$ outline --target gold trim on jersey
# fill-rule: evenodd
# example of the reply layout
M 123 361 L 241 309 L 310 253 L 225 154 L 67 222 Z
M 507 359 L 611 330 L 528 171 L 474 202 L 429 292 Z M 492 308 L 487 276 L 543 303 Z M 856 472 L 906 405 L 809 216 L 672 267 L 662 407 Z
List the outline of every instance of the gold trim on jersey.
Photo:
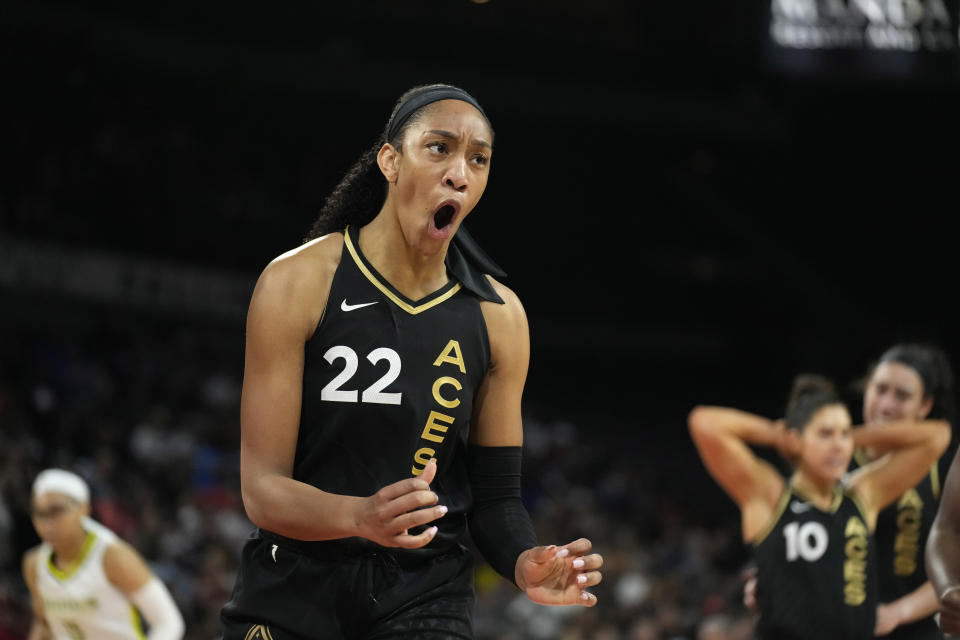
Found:
M 871 462 L 871 460 L 864 449 L 856 449 L 853 454 L 853 457 L 859 467 L 865 466 Z
M 260 624 L 252 626 L 244 637 L 244 640 L 273 640 L 273 639 L 268 626 Z
M 822 512 L 831 514 L 836 513 L 842 503 L 843 497 L 845 492 L 842 484 L 838 482 L 834 487 L 830 505 L 826 509 L 822 509 L 812 501 L 799 489 L 791 483 L 791 488 L 797 496 L 815 508 Z
M 872 526 L 869 524 L 870 520 L 868 516 L 868 511 L 857 493 L 849 492 L 845 494 L 848 495 L 854 503 L 858 510 L 864 523 L 867 527 L 870 533 L 873 534 L 876 527 L 876 523 Z
M 130 608 L 132 624 L 135 632 L 139 640 L 148 640 L 143 630 L 142 620 L 138 611 L 134 605 L 131 605 Z
M 437 305 L 455 295 L 463 285 L 458 282 L 443 294 L 421 305 L 414 306 L 401 299 L 388 287 L 365 265 L 351 239 L 348 226 L 344 231 L 344 241 L 357 267 L 370 282 L 398 307 L 412 315 L 416 315 Z
M 755 547 L 759 546 L 775 527 L 786 508 L 792 496 L 792 488 L 789 483 L 785 482 L 783 491 L 766 526 L 754 539 L 749 543 Z
M 935 461 L 932 465 L 930 471 L 930 479 L 933 496 L 935 501 L 939 501 L 941 488 L 940 486 L 939 469 L 939 461 Z
M 78 555 L 65 570 L 59 569 L 53 561 L 53 550 L 47 557 L 47 563 L 48 569 L 53 576 L 60 581 L 65 581 L 74 575 L 85 562 L 97 538 L 96 534 L 88 531 Z

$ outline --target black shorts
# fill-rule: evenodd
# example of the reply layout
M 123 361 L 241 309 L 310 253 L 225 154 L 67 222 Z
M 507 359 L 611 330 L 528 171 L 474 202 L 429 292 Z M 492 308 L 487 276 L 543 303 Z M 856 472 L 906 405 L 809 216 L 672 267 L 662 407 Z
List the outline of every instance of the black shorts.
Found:
M 307 553 L 284 546 L 284 540 L 266 532 L 255 532 L 244 546 L 232 598 L 221 611 L 224 640 L 379 640 L 391 638 L 472 639 L 472 611 L 474 602 L 472 553 L 460 544 L 432 558 L 413 558 L 399 551 L 351 550 L 349 546 L 333 546 L 337 553 Z

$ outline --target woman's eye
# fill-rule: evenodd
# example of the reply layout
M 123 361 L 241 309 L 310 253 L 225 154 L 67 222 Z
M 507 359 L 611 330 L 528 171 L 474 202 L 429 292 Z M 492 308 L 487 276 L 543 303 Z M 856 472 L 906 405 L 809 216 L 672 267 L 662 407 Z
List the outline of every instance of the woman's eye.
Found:
M 439 153 L 444 153 L 447 149 L 446 143 L 439 141 L 435 142 L 427 143 L 427 148 Z
M 479 154 L 473 157 L 475 163 L 481 166 L 486 166 L 489 160 L 485 155 Z

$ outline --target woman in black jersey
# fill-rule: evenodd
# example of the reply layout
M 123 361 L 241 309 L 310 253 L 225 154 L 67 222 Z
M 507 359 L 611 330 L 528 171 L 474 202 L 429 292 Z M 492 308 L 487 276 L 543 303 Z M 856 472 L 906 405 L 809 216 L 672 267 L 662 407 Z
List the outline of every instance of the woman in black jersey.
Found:
M 521 400 L 529 359 L 529 333 L 524 311 L 515 293 L 492 277 L 503 275 L 460 226 L 487 187 L 494 131 L 475 98 L 454 86 L 430 85 L 411 89 L 398 100 L 380 139 L 347 174 L 328 199 L 305 244 L 272 260 L 259 278 L 249 306 L 241 413 L 241 472 L 244 507 L 257 529 L 244 547 L 234 593 L 222 612 L 225 639 L 384 638 L 470 638 L 473 600 L 472 558 L 464 544 L 467 532 L 490 565 L 538 604 L 594 606 L 597 598 L 585 589 L 599 583 L 602 560 L 585 538 L 563 545 L 538 546 L 530 519 L 520 500 Z
M 876 634 L 899 640 L 938 640 L 941 635 L 933 616 L 937 609 L 938 599 L 924 569 L 924 548 L 938 505 L 949 462 L 952 447 L 940 460 L 936 460 L 923 478 L 879 514 L 875 536 L 877 548 L 880 605 L 877 610 Z M 904 420 L 940 419 L 952 425 L 954 421 L 952 370 L 945 353 L 935 346 L 920 344 L 897 344 L 886 350 L 868 372 L 863 398 L 864 422 L 880 425 Z M 868 463 L 878 456 L 868 448 L 854 452 L 855 466 Z
M 876 571 L 872 535 L 879 511 L 920 480 L 950 441 L 949 425 L 941 421 L 912 421 L 852 428 L 849 413 L 829 382 L 818 376 L 799 376 L 795 381 L 784 420 L 773 421 L 731 408 L 699 406 L 690 413 L 689 422 L 692 438 L 709 472 L 740 507 L 743 539 L 752 546 L 761 590 L 757 636 L 764 640 L 855 640 L 874 637 L 876 605 Z M 749 445 L 772 446 L 796 466 L 791 478 L 784 478 L 771 464 L 754 455 Z M 870 448 L 883 456 L 844 479 L 854 448 Z
M 940 499 L 940 495 L 953 447 L 949 448 L 917 485 L 908 490 L 879 514 L 875 536 L 878 563 L 879 601 L 875 634 L 898 640 L 938 640 L 941 635 L 934 618 L 938 600 L 924 570 L 923 551 Z M 953 426 L 955 415 L 952 368 L 945 353 L 933 344 L 902 343 L 890 347 L 869 367 L 862 386 L 862 414 L 866 423 L 882 424 L 908 419 L 921 420 L 928 418 L 944 420 Z M 869 449 L 854 451 L 852 469 L 867 463 L 876 457 Z M 747 582 L 745 601 L 755 610 L 755 578 Z

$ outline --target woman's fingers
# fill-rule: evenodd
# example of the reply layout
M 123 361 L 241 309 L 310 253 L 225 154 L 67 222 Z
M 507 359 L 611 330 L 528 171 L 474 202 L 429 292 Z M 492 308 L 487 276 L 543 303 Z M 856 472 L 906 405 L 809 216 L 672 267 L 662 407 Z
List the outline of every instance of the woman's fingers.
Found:
M 419 510 L 404 514 L 395 518 L 391 524 L 391 529 L 397 532 L 404 532 L 415 527 L 432 522 L 442 517 L 446 514 L 447 510 L 446 506 L 438 506 Z
M 423 547 L 433 539 L 438 529 L 436 526 L 426 528 L 422 533 L 416 535 L 404 534 L 399 535 L 394 538 L 394 546 L 411 549 Z
M 588 553 L 592 548 L 592 544 L 590 540 L 585 538 L 581 538 L 562 546 L 561 550 L 566 549 L 571 557 L 582 556 Z

